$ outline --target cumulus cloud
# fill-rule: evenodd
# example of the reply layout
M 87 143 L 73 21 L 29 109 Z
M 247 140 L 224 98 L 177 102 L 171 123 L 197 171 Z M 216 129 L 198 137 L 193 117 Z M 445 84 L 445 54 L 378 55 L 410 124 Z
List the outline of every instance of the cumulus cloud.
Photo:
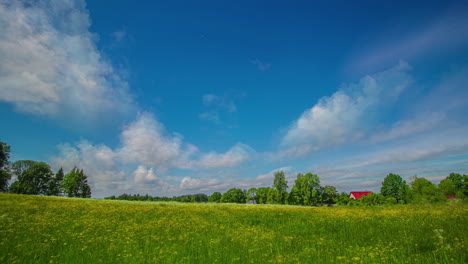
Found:
M 72 168 L 77 167 L 84 170 L 93 191 L 93 196 L 98 197 L 109 191 L 115 191 L 124 188 L 126 180 L 129 176 L 119 165 L 116 160 L 116 154 L 109 147 L 102 145 L 93 145 L 87 141 L 83 140 L 74 146 L 67 144 L 62 144 L 58 146 L 59 153 L 50 159 L 51 167 L 58 168 L 62 167 L 66 171 L 70 171 Z
M 165 164 L 171 164 L 181 156 L 182 148 L 182 139 L 175 135 L 169 135 L 161 124 L 148 114 L 141 114 L 138 118 L 124 129 L 121 134 L 122 147 L 118 151 L 119 156 L 123 161 L 134 162 L 149 166 L 159 166 Z M 196 151 L 195 147 L 188 146 L 186 151 L 189 152 Z
M 84 169 L 90 176 L 91 185 L 101 190 L 123 189 L 134 184 L 149 186 L 159 189 L 175 189 L 171 186 L 163 178 L 156 176 L 157 172 L 164 173 L 171 169 L 196 170 L 207 170 L 234 167 L 253 158 L 255 151 L 247 145 L 240 143 L 236 144 L 224 153 L 210 152 L 201 152 L 196 146 L 183 142 L 182 136 L 168 133 L 164 127 L 151 115 L 147 113 L 139 114 L 137 119 L 124 128 L 121 134 L 121 144 L 113 149 L 105 145 L 94 145 L 84 140 L 73 146 L 69 144 L 63 144 L 59 146 L 59 154 L 49 160 L 55 169 L 61 167 L 68 170 L 76 166 Z M 211 180 L 205 181 L 199 181 L 188 178 L 181 182 L 180 188 L 189 189 L 197 184 L 211 186 L 218 183 Z M 132 166 L 138 166 L 132 173 Z
M 197 147 L 191 144 L 183 142 L 183 138 L 178 134 L 169 134 L 161 124 L 150 114 L 146 113 L 140 115 L 137 119 L 123 130 L 121 134 L 122 147 L 116 150 L 118 156 L 124 162 L 131 162 L 141 164 L 148 166 L 156 166 L 162 169 L 178 168 L 181 169 L 190 169 L 194 170 L 232 167 L 251 159 L 254 154 L 254 150 L 247 145 L 240 143 L 236 144 L 225 153 L 210 152 L 204 153 L 199 151 Z
M 111 64 L 103 59 L 95 44 L 96 36 L 89 31 L 90 23 L 89 14 L 85 7 L 84 1 L 67 1 L 53 0 L 51 1 L 0 1 L 0 23 L 2 30 L 0 37 L 0 101 L 11 103 L 19 111 L 31 114 L 53 117 L 70 115 L 83 117 L 90 120 L 102 118 L 108 113 L 125 115 L 133 109 L 133 103 L 127 91 L 127 84 L 114 70 Z
M 349 85 L 339 90 L 329 97 L 322 97 L 317 104 L 303 113 L 291 126 L 282 140 L 282 146 L 288 147 L 293 150 L 295 146 L 300 146 L 299 151 L 307 153 L 302 145 L 306 145 L 310 150 L 352 142 L 360 139 L 367 134 L 381 115 L 387 111 L 389 106 L 398 99 L 399 95 L 406 89 L 411 82 L 411 77 L 406 73 L 412 68 L 405 62 L 401 61 L 398 65 L 386 71 L 373 75 L 362 78 L 358 84 Z
M 165 187 L 167 184 L 162 179 L 158 178 L 154 172 L 153 168 L 147 168 L 141 165 L 137 167 L 137 168 L 133 173 L 135 183 L 140 184 L 144 184 L 155 185 L 161 188 Z
M 211 152 L 200 155 L 202 156 L 198 160 L 194 162 L 194 167 L 199 167 L 209 169 L 217 168 L 232 167 L 247 161 L 252 158 L 254 154 L 254 150 L 246 144 L 239 143 L 230 148 L 226 153 L 221 153 Z

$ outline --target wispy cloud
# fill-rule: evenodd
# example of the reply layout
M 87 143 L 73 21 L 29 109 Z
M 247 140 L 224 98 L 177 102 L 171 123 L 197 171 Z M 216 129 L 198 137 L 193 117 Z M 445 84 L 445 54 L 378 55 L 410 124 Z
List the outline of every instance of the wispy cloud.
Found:
M 236 112 L 237 112 L 237 108 L 233 101 L 228 99 L 228 96 L 220 96 L 213 94 L 204 94 L 202 98 L 203 105 L 209 109 L 209 110 L 198 115 L 201 120 L 211 122 L 217 124 L 221 124 L 221 113 L 223 112 L 227 113 L 231 115 Z
M 318 103 L 311 108 L 305 111 L 291 126 L 282 140 L 282 145 L 291 151 L 297 150 L 301 155 L 306 154 L 310 151 L 326 147 L 334 146 L 356 141 L 362 138 L 368 134 L 378 122 L 379 118 L 388 111 L 387 107 L 396 101 L 401 93 L 406 89 L 411 82 L 411 79 L 407 72 L 412 68 L 406 63 L 402 61 L 398 65 L 386 71 L 371 76 L 367 76 L 361 79 L 359 83 L 346 86 L 342 88 L 329 97 L 324 97 L 320 99 Z
M 373 41 L 368 41 L 370 46 L 362 45 L 359 49 L 355 51 L 355 57 L 351 57 L 351 62 L 348 67 L 353 69 L 368 72 L 386 65 L 393 63 L 397 60 L 402 58 L 406 60 L 415 60 L 422 56 L 426 56 L 432 53 L 438 53 L 442 51 L 446 51 L 468 43 L 468 33 L 466 29 L 468 26 L 468 19 L 466 16 L 466 11 L 450 9 L 448 12 L 418 28 L 406 27 L 406 32 L 384 32 Z M 393 36 L 390 40 L 388 36 Z
M 220 118 L 219 112 L 217 111 L 210 111 L 208 112 L 204 112 L 200 114 L 199 113 L 199 118 L 204 121 L 213 122 L 211 123 L 219 124 L 221 123 Z
M 90 23 L 89 13 L 85 8 L 85 1 L 53 1 L 1 1 L 0 6 L 0 22 L 2 29 L 0 36 L 0 100 L 14 105 L 17 111 L 56 118 L 66 116 L 81 117 L 78 119 L 99 120 L 105 118 L 110 113 L 124 115 L 131 114 L 134 109 L 133 101 L 127 90 L 127 84 L 114 70 L 111 64 L 104 59 L 96 47 L 95 41 L 96 37 L 89 31 Z
M 120 29 L 116 31 L 115 31 L 111 34 L 114 40 L 114 41 L 118 43 L 123 41 L 127 36 L 127 32 L 125 28 L 126 27 L 124 27 Z
M 228 112 L 232 113 L 237 111 L 237 108 L 233 101 L 227 99 L 226 96 L 220 96 L 212 94 L 204 94 L 202 98 L 203 104 L 206 106 L 213 106 L 218 107 Z
M 259 71 L 264 72 L 269 70 L 271 66 L 271 64 L 263 62 L 258 59 L 255 59 L 250 61 L 252 64 L 256 66 Z

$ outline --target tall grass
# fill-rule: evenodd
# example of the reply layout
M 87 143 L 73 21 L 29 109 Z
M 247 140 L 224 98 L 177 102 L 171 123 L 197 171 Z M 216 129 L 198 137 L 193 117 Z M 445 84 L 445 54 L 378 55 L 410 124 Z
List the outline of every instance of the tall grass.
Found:
M 320 208 L 280 206 L 215 204 L 191 204 L 117 201 L 106 201 L 0 194 L 0 263 L 467 263 L 468 213 L 466 205 L 416 207 L 412 206 L 341 208 Z

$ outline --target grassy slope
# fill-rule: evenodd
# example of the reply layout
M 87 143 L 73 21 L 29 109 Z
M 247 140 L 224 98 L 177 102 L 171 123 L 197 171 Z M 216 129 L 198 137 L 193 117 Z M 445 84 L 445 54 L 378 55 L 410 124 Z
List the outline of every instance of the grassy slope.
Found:
M 195 204 L 107 201 L 0 194 L 0 263 L 270 263 L 468 263 L 467 253 L 468 229 L 468 209 L 466 205 L 458 204 L 450 206 L 406 206 L 359 208 L 316 208 L 283 206 L 214 204 Z

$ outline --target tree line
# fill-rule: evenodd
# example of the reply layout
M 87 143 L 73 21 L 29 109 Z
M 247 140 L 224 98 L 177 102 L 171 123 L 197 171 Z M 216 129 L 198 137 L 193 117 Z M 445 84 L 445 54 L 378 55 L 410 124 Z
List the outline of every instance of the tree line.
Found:
M 109 200 L 118 200 L 141 201 L 166 201 L 187 202 L 185 203 L 195 202 L 199 203 L 203 202 L 207 202 L 210 200 L 209 199 L 208 195 L 204 194 L 194 194 L 178 196 L 175 196 L 171 198 L 169 197 L 160 197 L 156 196 L 154 197 L 147 194 L 146 195 L 134 194 L 123 194 L 121 195 L 116 197 L 115 195 L 103 198 Z
M 410 178 L 410 183 L 405 182 L 400 175 L 391 173 L 387 175 L 382 183 L 380 193 L 372 193 L 357 200 L 351 200 L 346 192 L 338 193 L 334 186 L 322 186 L 318 175 L 310 173 L 303 174 L 299 173 L 296 177 L 294 184 L 288 193 L 288 183 L 283 171 L 274 172 L 274 180 L 271 187 L 251 188 L 247 190 L 238 188 L 232 188 L 223 194 L 219 192 L 215 192 L 209 196 L 203 194 L 187 195 L 172 197 L 158 197 L 123 194 L 117 197 L 113 196 L 107 197 L 104 199 L 110 199 L 144 201 L 167 201 L 192 202 L 237 203 L 244 203 L 249 202 L 259 204 L 284 204 L 310 206 L 319 206 L 336 204 L 343 205 L 383 205 L 415 203 L 434 203 L 446 201 L 447 197 L 455 197 L 458 199 L 466 199 L 468 196 L 468 175 L 461 175 L 453 172 L 437 185 L 424 178 L 415 176 Z
M 410 183 L 405 182 L 400 175 L 391 173 L 386 176 L 383 182 L 379 193 L 372 193 L 357 200 L 351 200 L 348 193 L 338 193 L 334 186 L 322 186 L 318 175 L 310 173 L 298 174 L 290 191 L 284 172 L 280 171 L 274 173 L 274 179 L 271 187 L 252 188 L 245 190 L 238 188 L 232 188 L 223 194 L 218 191 L 209 196 L 205 194 L 194 194 L 171 197 L 152 197 L 147 194 L 143 196 L 138 194 L 134 195 L 123 194 L 117 197 L 113 195 L 104 199 L 147 201 L 207 202 L 224 203 L 244 203 L 248 202 L 260 204 L 283 204 L 311 206 L 339 204 L 340 205 L 373 205 L 407 203 L 434 203 L 446 201 L 448 197 L 464 200 L 468 198 L 468 175 L 463 175 L 453 172 L 438 184 L 434 184 L 425 178 L 415 176 L 410 178 Z M 91 190 L 87 182 L 87 177 L 84 172 L 76 167 L 65 175 L 62 167 L 54 174 L 47 163 L 28 160 L 21 160 L 11 163 L 9 162 L 10 146 L 0 141 L 0 191 L 24 194 L 46 195 L 76 197 L 91 197 Z M 12 178 L 16 179 L 9 186 L 9 182 Z
M 21 194 L 76 197 L 91 198 L 91 189 L 87 181 L 87 177 L 82 169 L 74 168 L 65 174 L 61 167 L 55 174 L 47 163 L 28 160 L 19 160 L 12 163 L 9 161 L 11 148 L 5 142 L 0 142 L 0 191 Z M 15 180 L 9 184 L 12 178 Z

